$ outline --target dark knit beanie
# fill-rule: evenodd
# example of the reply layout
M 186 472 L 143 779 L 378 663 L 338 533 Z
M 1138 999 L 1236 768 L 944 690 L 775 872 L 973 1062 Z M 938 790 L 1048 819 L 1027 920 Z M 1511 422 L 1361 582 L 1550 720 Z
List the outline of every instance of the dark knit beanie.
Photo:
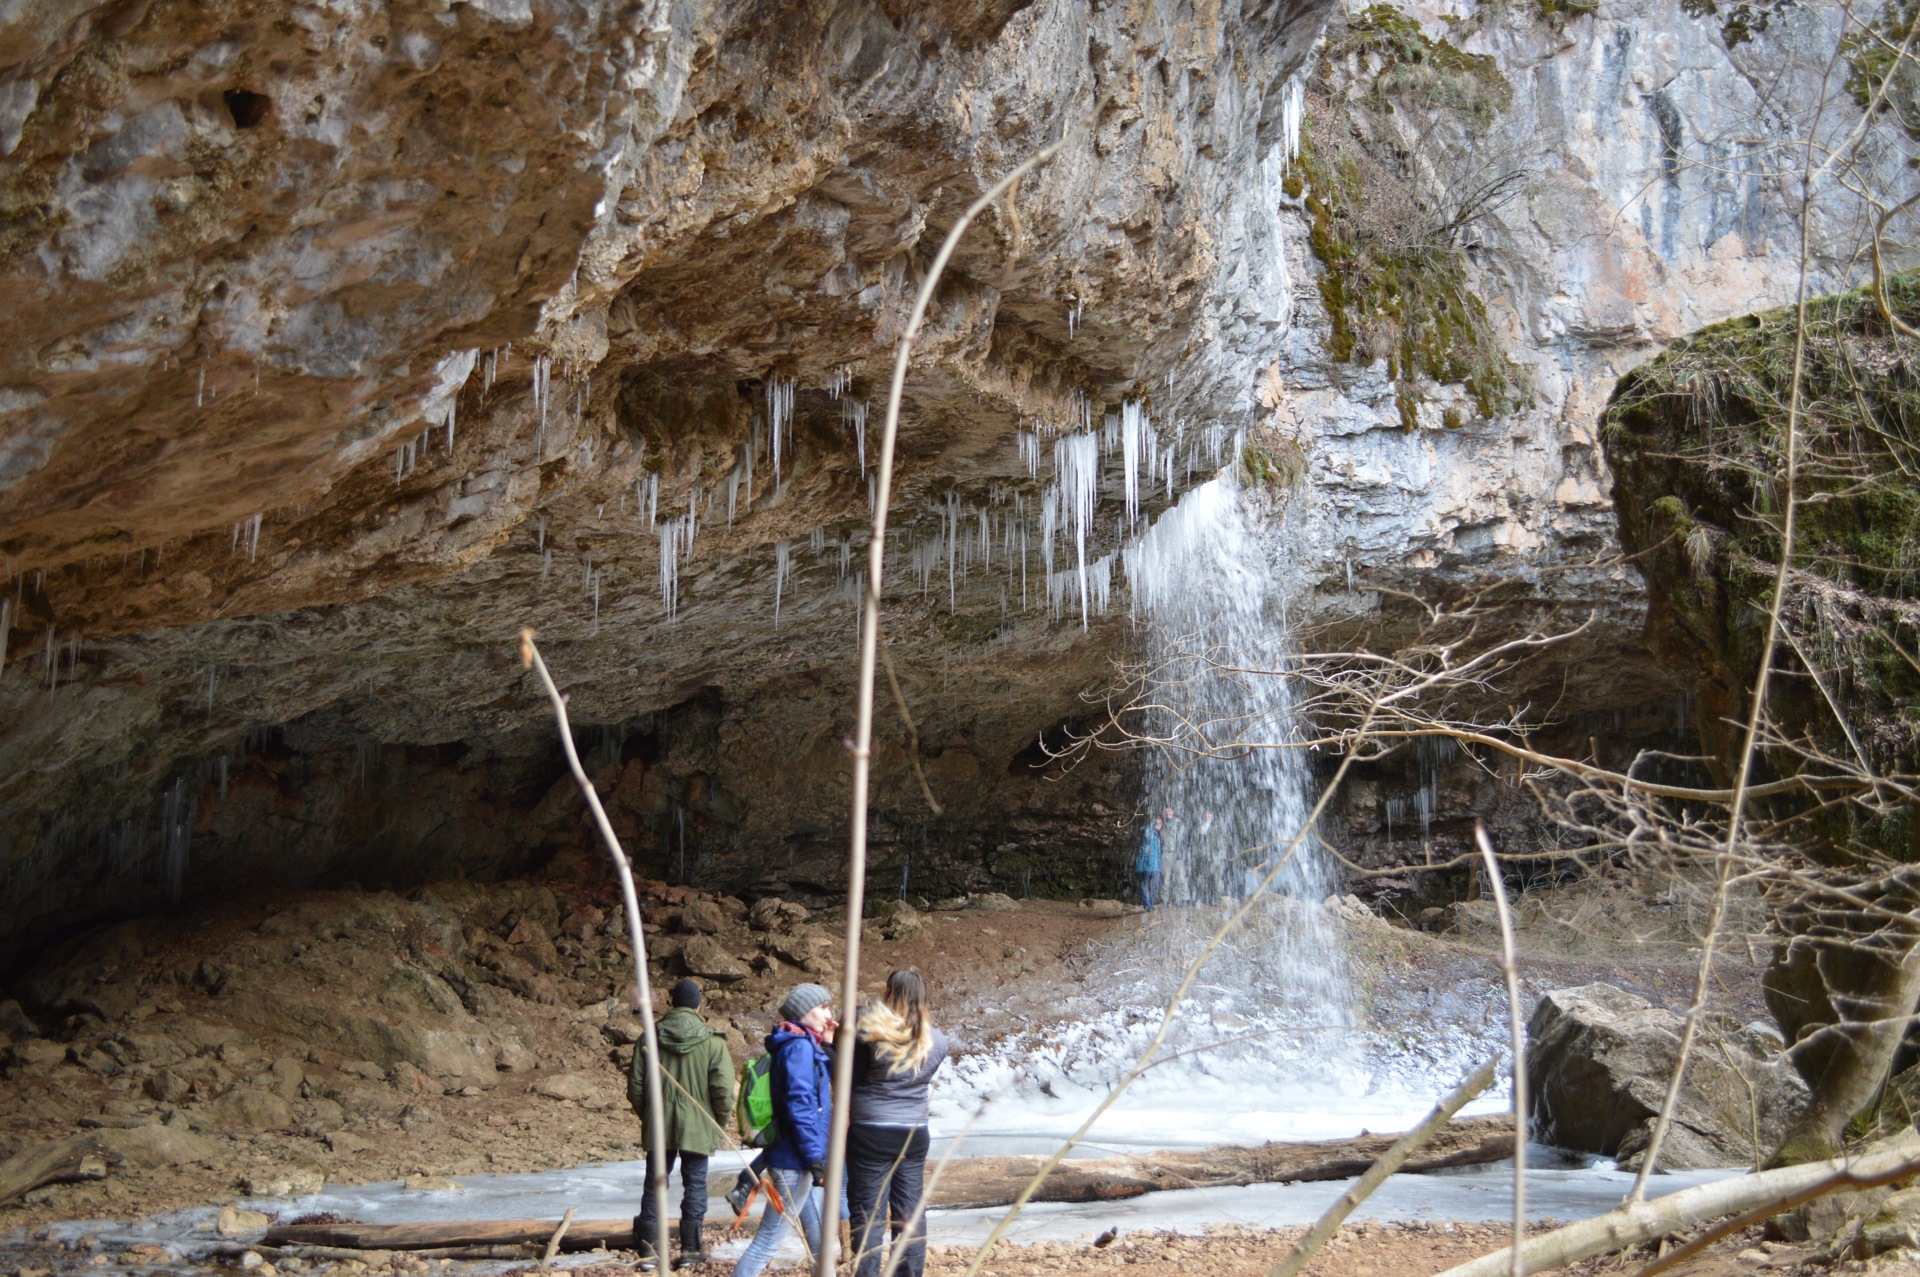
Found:
M 702 999 L 700 987 L 695 981 L 689 978 L 683 978 L 676 983 L 671 990 L 670 999 L 672 1007 L 694 1009 L 700 1006 Z

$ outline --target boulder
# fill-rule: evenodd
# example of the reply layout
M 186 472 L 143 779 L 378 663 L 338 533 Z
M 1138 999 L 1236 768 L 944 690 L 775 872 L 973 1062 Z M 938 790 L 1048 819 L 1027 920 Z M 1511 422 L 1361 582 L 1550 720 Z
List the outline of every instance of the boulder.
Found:
M 716 981 L 729 982 L 746 978 L 751 973 L 746 964 L 727 950 L 718 940 L 706 935 L 697 935 L 688 938 L 680 953 L 680 961 L 689 974 Z
M 302 1086 L 305 1080 L 305 1071 L 301 1063 L 290 1056 L 283 1055 L 274 1059 L 268 1071 L 255 1079 L 257 1084 L 271 1090 L 285 1100 L 292 1102 L 300 1099 Z
M 190 1089 L 189 1084 L 171 1069 L 162 1067 L 147 1077 L 143 1084 L 145 1092 L 151 1099 L 168 1104 L 178 1104 L 186 1098 Z
M 716 934 L 726 926 L 726 918 L 719 906 L 710 900 L 696 898 L 691 900 L 679 911 L 677 922 L 680 931 L 692 934 Z
M 43 1038 L 31 1038 L 16 1044 L 13 1049 L 13 1061 L 29 1072 L 39 1072 L 47 1070 L 67 1059 L 67 1048 L 59 1043 Z
M 819 974 L 830 970 L 834 939 L 821 928 L 803 926 L 786 933 L 771 934 L 764 939 L 762 946 L 775 956 L 810 973 Z
M 250 1173 L 241 1180 L 242 1193 L 251 1198 L 283 1198 L 308 1196 L 319 1193 L 324 1185 L 324 1176 L 319 1170 L 297 1167 L 284 1167 L 275 1169 Z
M 1530 1021 L 1527 1071 L 1533 1111 L 1533 1138 L 1545 1144 L 1617 1158 L 1624 1168 L 1636 1168 L 1664 1098 L 1683 1027 L 1681 1018 L 1615 986 L 1597 984 L 1549 992 L 1541 999 Z M 1771 1151 L 1807 1102 L 1807 1089 L 1773 1039 L 1730 1022 L 1716 1020 L 1702 1025 L 1675 1114 L 1662 1147 L 1659 1169 L 1674 1170 L 1753 1164 Z
M 589 1079 L 580 1075 L 562 1073 L 543 1078 L 534 1083 L 531 1089 L 533 1093 L 549 1099 L 583 1102 L 597 1098 L 601 1090 Z
M 1855 1257 L 1862 1259 L 1899 1249 L 1920 1249 L 1920 1188 L 1909 1188 L 1892 1194 L 1879 1204 L 1878 1209 L 1863 1223 L 1854 1245 Z
M 1460 900 L 1448 907 L 1444 927 L 1446 932 L 1470 941 L 1498 944 L 1501 936 L 1497 907 L 1491 899 Z
M 920 931 L 924 925 L 924 917 L 904 901 L 887 901 L 880 929 L 886 939 L 897 941 L 909 939 Z
M 221 1129 L 280 1129 L 293 1125 L 294 1119 L 293 1110 L 287 1102 L 271 1092 L 252 1087 L 240 1086 L 231 1090 L 208 1106 L 207 1119 L 213 1127 Z
M 748 911 L 749 925 L 756 930 L 780 933 L 788 932 L 806 921 L 809 912 L 802 906 L 776 897 L 768 897 L 755 902 Z
M 193 1133 L 180 1124 L 142 1126 L 136 1128 L 101 1130 L 97 1137 L 102 1145 L 121 1156 L 126 1165 L 139 1169 L 159 1169 L 194 1163 L 213 1163 L 224 1156 L 224 1146 L 215 1141 Z
M 215 1229 L 219 1236 L 226 1239 L 232 1239 L 259 1234 L 271 1225 L 272 1219 L 264 1213 L 241 1209 L 229 1203 L 222 1208 L 217 1218 Z
M 1095 917 L 1115 918 L 1123 916 L 1127 911 L 1125 903 L 1116 899 L 1106 898 L 1097 898 L 1081 901 L 1081 907 L 1089 910 Z

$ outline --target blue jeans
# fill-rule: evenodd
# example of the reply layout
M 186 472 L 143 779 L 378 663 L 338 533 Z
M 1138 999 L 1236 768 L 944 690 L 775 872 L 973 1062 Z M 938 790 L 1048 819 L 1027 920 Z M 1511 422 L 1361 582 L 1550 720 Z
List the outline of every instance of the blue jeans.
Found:
M 1145 910 L 1151 912 L 1155 907 L 1161 880 L 1161 873 L 1157 872 L 1137 872 L 1136 876 L 1141 900 Z
M 787 1234 L 793 1216 L 797 1216 L 801 1224 L 810 1256 L 818 1256 L 820 1241 L 820 1209 L 821 1193 L 812 1186 L 810 1172 L 769 1166 L 761 1177 L 776 1190 L 787 1209 L 783 1214 L 769 1194 L 757 1232 L 733 1271 L 733 1277 L 758 1277 L 771 1262 Z
M 676 1159 L 679 1161 L 682 1183 L 681 1209 L 679 1229 L 683 1251 L 690 1254 L 703 1252 L 702 1228 L 708 1200 L 708 1156 L 667 1149 L 665 1153 L 666 1168 L 662 1175 L 671 1175 Z M 654 1213 L 656 1198 L 651 1189 L 654 1167 L 649 1153 L 648 1164 L 648 1190 L 643 1193 L 640 1213 L 633 1221 L 637 1251 L 644 1257 L 653 1254 L 656 1224 Z

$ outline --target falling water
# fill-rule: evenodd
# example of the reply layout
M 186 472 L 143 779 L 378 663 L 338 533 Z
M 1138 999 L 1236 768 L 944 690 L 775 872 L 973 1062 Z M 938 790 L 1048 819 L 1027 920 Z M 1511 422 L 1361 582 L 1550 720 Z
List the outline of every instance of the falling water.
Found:
M 1228 907 L 1250 895 L 1278 862 L 1281 866 L 1266 890 L 1280 897 L 1260 913 L 1260 924 L 1227 961 L 1247 965 L 1242 975 L 1306 1024 L 1350 1024 L 1349 985 L 1334 920 L 1319 906 L 1336 884 L 1326 850 L 1310 833 L 1287 855 L 1308 814 L 1311 779 L 1304 748 L 1245 748 L 1250 745 L 1301 745 L 1302 736 L 1287 669 L 1289 646 L 1284 607 L 1263 548 L 1230 477 L 1222 476 L 1191 490 L 1123 555 L 1160 708 L 1140 728 L 1168 746 L 1149 752 L 1144 786 L 1153 813 L 1174 812 L 1163 858 L 1163 897 L 1171 904 L 1196 905 L 1194 922 L 1210 931 Z

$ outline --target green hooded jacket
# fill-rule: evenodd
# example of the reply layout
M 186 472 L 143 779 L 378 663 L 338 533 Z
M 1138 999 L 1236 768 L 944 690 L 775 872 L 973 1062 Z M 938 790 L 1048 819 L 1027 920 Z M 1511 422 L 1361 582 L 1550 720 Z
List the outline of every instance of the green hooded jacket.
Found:
M 665 1147 L 699 1155 L 710 1155 L 720 1146 L 722 1134 L 733 1114 L 733 1070 L 725 1042 L 692 1008 L 676 1008 L 656 1023 L 664 1074 Z M 644 1042 L 636 1045 L 628 1083 L 628 1099 L 646 1131 L 645 1053 Z

